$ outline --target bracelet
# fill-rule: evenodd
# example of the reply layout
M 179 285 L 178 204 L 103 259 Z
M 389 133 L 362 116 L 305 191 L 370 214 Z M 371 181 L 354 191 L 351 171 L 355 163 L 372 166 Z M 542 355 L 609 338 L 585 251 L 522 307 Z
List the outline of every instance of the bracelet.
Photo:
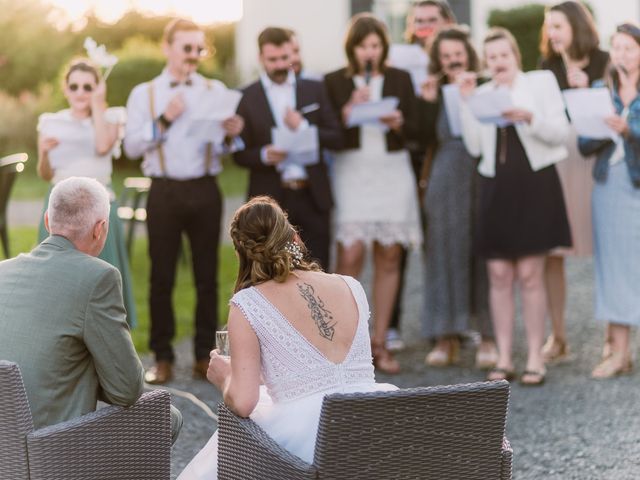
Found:
M 167 119 L 163 112 L 158 118 L 158 120 L 162 126 L 166 129 L 167 129 L 171 126 L 172 122 Z

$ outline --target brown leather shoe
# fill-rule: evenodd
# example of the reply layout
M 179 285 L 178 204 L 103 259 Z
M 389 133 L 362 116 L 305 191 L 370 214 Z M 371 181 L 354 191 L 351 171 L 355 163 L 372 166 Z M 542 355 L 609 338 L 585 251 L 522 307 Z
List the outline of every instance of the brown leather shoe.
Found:
M 145 372 L 145 382 L 151 384 L 163 384 L 169 382 L 173 377 L 172 370 L 172 366 L 171 362 L 167 361 L 157 361 L 155 366 L 154 366 Z
M 200 359 L 195 362 L 193 368 L 193 377 L 201 379 L 207 379 L 207 372 L 209 364 L 209 359 Z

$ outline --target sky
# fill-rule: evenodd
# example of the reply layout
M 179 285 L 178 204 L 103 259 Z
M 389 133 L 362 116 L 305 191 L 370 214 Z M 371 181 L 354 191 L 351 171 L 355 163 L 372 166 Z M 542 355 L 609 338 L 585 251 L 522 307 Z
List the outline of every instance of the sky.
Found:
M 88 10 L 94 10 L 98 17 L 108 22 L 114 22 L 128 10 L 135 9 L 145 12 L 160 14 L 173 14 L 189 18 L 198 23 L 205 24 L 220 22 L 237 21 L 242 15 L 242 0 L 44 0 L 48 3 L 60 8 L 64 16 L 68 21 L 73 22 L 79 21 Z

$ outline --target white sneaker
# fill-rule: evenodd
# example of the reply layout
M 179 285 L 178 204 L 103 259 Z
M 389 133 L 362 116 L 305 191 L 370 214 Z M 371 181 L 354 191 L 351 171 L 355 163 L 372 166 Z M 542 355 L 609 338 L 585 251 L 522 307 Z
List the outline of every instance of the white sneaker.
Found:
M 386 346 L 387 350 L 395 352 L 403 350 L 406 346 L 404 341 L 402 339 L 398 330 L 394 328 L 389 328 L 387 332 L 386 339 Z

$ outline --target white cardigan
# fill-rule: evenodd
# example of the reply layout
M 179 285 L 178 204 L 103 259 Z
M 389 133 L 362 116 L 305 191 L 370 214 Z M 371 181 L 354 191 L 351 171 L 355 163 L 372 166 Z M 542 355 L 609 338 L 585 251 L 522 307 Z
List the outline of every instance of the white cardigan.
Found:
M 569 133 L 569 125 L 562 96 L 554 75 L 549 71 L 540 70 L 524 73 L 519 71 L 511 88 L 511 94 L 514 107 L 523 108 L 532 112 L 533 116 L 530 124 L 518 123 L 515 127 L 523 146 L 532 169 L 536 171 L 565 159 L 569 153 L 564 143 Z M 495 177 L 496 139 L 496 125 L 480 123 L 473 115 L 465 101 L 461 101 L 460 112 L 464 144 L 471 155 L 482 157 L 478 167 L 479 173 L 486 177 Z M 477 91 L 481 92 L 495 87 L 495 83 L 491 81 L 478 87 Z

